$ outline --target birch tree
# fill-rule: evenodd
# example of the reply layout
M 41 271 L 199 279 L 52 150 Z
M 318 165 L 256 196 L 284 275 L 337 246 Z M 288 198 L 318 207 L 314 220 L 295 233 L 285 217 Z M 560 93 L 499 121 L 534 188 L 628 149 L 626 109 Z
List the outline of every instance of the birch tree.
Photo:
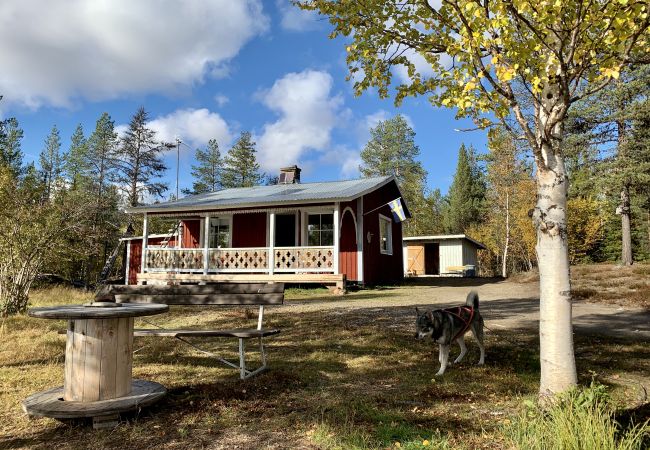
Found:
M 648 2 L 644 0 L 441 0 L 304 0 L 300 6 L 327 15 L 334 28 L 330 37 L 348 36 L 347 62 L 356 93 L 375 88 L 382 98 L 394 94 L 398 104 L 408 96 L 427 95 L 433 105 L 456 108 L 458 117 L 471 117 L 479 128 L 488 128 L 498 121 L 516 136 L 526 140 L 533 154 L 537 173 L 537 201 L 532 215 L 537 231 L 537 251 L 540 274 L 540 354 L 541 368 L 540 395 L 542 399 L 573 387 L 577 381 L 572 335 L 571 302 L 567 240 L 566 196 L 568 184 L 562 143 L 566 118 L 572 104 L 601 90 L 629 64 L 650 62 Z M 395 69 L 408 73 L 409 81 L 391 88 Z

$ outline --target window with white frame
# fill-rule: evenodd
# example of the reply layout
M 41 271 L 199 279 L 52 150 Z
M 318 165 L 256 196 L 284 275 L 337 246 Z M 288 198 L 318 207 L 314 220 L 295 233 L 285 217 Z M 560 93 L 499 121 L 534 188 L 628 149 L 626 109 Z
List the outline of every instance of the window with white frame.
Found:
M 209 243 L 209 248 L 227 248 L 231 246 L 231 217 L 214 217 L 210 219 Z
M 390 255 L 392 255 L 393 251 L 392 246 L 392 220 L 389 218 L 380 214 L 379 217 L 379 224 L 380 246 L 380 253 Z
M 307 227 L 308 246 L 330 246 L 334 244 L 334 231 L 333 214 L 314 214 L 310 213 L 308 216 Z

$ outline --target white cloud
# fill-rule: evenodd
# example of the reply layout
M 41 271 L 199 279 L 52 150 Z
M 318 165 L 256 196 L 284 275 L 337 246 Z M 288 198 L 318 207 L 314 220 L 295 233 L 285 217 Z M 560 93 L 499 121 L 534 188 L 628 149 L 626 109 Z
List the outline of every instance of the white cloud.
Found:
M 216 139 L 219 144 L 222 148 L 228 145 L 232 139 L 230 128 L 223 118 L 217 113 L 209 111 L 208 109 L 203 108 L 201 109 L 182 109 L 165 116 L 159 117 L 149 122 L 147 125 L 157 133 L 157 139 L 164 142 L 175 142 L 176 136 L 193 149 L 200 146 L 204 146 L 211 139 Z
M 343 102 L 341 96 L 331 96 L 333 81 L 328 72 L 320 71 L 306 70 L 299 73 L 290 73 L 275 82 L 272 88 L 257 95 L 264 104 L 279 115 L 278 121 L 264 125 L 261 135 L 257 137 L 260 164 L 264 170 L 274 172 L 280 167 L 296 163 L 307 151 L 325 151 L 330 144 L 331 132 L 337 124 L 340 108 Z
M 362 161 L 358 150 L 354 150 L 344 146 L 338 146 L 324 153 L 318 161 L 318 167 L 322 167 L 322 165 L 329 165 L 339 167 L 339 174 L 342 179 L 351 179 L 359 177 L 359 166 L 361 165 Z
M 229 102 L 229 98 L 226 96 L 222 94 L 216 94 L 214 98 L 215 101 L 219 107 L 222 107 Z
M 432 67 L 422 55 L 411 50 L 410 50 L 405 53 L 405 55 L 414 65 L 417 72 L 424 78 L 432 77 L 435 73 Z M 408 83 L 411 81 L 406 67 L 402 65 L 398 65 L 393 68 L 394 72 L 402 83 Z M 439 61 L 443 68 L 447 69 L 451 67 L 452 59 L 448 54 L 444 53 L 439 55 Z
M 318 27 L 318 12 L 302 10 L 291 3 L 291 0 L 276 0 L 276 4 L 281 16 L 281 27 L 286 30 L 293 31 L 306 31 Z
M 229 62 L 248 41 L 268 28 L 268 18 L 263 14 L 260 0 L 198 0 L 190 2 L 179 0 L 122 0 L 100 1 L 74 0 L 3 0 L 0 4 L 0 60 L 2 64 L 0 91 L 10 103 L 19 103 L 35 109 L 42 105 L 69 106 L 79 99 L 100 100 L 114 98 L 127 94 L 156 92 L 171 93 L 203 81 L 205 77 L 224 76 Z

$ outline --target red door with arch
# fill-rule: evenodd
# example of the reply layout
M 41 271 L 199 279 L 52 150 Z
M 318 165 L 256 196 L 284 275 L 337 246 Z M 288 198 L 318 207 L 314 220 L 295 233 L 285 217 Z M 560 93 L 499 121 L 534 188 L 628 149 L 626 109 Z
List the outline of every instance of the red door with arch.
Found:
M 357 224 L 351 208 L 346 208 L 343 212 L 341 219 L 340 231 L 339 266 L 340 273 L 345 274 L 347 280 L 358 281 L 357 250 Z

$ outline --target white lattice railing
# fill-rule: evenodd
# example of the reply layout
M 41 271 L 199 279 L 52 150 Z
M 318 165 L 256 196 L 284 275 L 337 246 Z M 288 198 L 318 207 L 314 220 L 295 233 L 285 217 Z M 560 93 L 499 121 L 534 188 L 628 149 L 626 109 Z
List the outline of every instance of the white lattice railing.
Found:
M 263 248 L 231 248 L 209 249 L 208 258 L 208 272 L 251 272 L 268 271 L 269 263 L 269 249 L 265 247 Z
M 273 272 L 334 272 L 334 246 L 313 246 L 311 247 L 279 247 L 273 249 Z M 207 273 L 230 272 L 269 272 L 270 262 L 270 249 L 266 247 L 254 248 L 231 248 L 209 249 L 207 257 L 208 267 Z M 204 272 L 205 249 L 181 249 L 148 247 L 146 251 L 146 270 L 152 272 L 165 271 Z
M 274 271 L 281 272 L 332 272 L 334 269 L 334 247 L 330 246 L 315 246 L 313 247 L 280 247 L 274 249 Z
M 147 248 L 146 255 L 146 267 L 148 271 L 175 270 L 199 272 L 203 270 L 203 266 L 204 250 L 199 249 Z

